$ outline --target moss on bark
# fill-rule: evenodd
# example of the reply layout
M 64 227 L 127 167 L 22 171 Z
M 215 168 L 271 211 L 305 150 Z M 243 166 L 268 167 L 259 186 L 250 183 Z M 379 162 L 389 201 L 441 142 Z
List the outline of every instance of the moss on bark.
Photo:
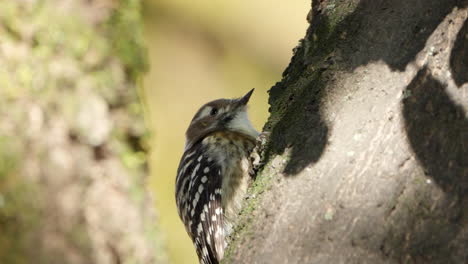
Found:
M 142 108 L 137 93 L 137 84 L 140 76 L 147 69 L 146 52 L 143 43 L 139 0 L 112 1 L 103 6 L 93 1 L 70 1 L 41 0 L 37 1 L 5 1 L 0 11 L 0 58 L 2 65 L 0 72 L 0 170 L 0 263 L 164 263 L 166 259 L 151 199 L 145 187 L 146 161 L 145 139 L 147 134 L 142 118 Z

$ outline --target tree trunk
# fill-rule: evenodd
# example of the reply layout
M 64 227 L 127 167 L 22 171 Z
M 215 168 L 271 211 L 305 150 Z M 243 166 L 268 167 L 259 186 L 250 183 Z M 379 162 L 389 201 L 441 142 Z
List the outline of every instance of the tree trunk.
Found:
M 322 0 L 314 1 L 308 18 L 310 26 L 305 37 L 297 48 L 282 80 L 270 89 L 271 117 L 263 130 L 271 132 L 263 153 L 265 165 L 258 175 L 231 241 L 224 263 L 468 263 L 468 172 L 467 67 L 468 1 L 446 0 L 364 0 L 344 1 Z
M 22 1 L 9 0 L 0 2 L 0 254 L 0 264 L 42 263 L 46 264 L 133 263 L 165 263 L 151 198 L 144 187 L 145 162 L 144 136 L 146 132 L 141 118 L 142 112 L 137 96 L 136 82 L 146 66 L 140 26 L 139 0 L 91 1 L 38 0 Z

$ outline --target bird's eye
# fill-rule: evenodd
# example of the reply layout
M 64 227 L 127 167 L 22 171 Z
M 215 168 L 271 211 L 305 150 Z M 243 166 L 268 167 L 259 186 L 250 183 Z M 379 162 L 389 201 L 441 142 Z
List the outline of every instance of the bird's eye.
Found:
M 215 116 L 218 112 L 218 109 L 217 108 L 213 108 L 210 113 L 211 116 Z

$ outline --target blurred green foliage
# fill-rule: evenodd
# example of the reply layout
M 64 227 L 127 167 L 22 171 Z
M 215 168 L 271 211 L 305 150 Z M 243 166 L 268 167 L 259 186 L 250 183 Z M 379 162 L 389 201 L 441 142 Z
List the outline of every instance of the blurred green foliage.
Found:
M 15 152 L 18 148 L 14 146 L 15 141 L 11 138 L 0 135 L 0 234 L 0 255 L 3 262 L 6 263 L 25 264 L 29 263 L 29 257 L 23 253 L 35 246 L 31 243 L 30 236 L 31 232 L 37 228 L 40 222 L 40 215 L 37 209 L 40 201 L 30 199 L 31 195 L 36 191 L 34 186 L 23 180 L 18 174 L 21 157 L 20 153 Z
M 143 27 L 141 19 L 141 0 L 120 0 L 120 6 L 112 15 L 109 20 L 110 36 L 110 40 L 117 54 L 125 65 L 130 70 L 129 75 L 135 79 L 138 77 L 140 73 L 147 71 L 148 67 L 147 54 L 146 49 L 144 44 Z

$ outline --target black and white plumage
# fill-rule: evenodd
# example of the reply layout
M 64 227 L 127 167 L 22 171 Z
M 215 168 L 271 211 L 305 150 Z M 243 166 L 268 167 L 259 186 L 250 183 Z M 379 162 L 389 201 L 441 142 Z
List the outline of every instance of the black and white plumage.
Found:
M 253 90 L 240 99 L 221 99 L 210 102 L 201 107 L 194 117 L 186 133 L 187 138 L 185 150 L 180 162 L 176 182 L 176 201 L 179 214 L 195 246 L 201 264 L 217 264 L 223 257 L 226 244 L 226 238 L 231 230 L 235 219 L 241 208 L 242 202 L 250 180 L 251 164 L 249 156 L 255 145 L 255 139 L 259 134 L 252 126 L 247 116 L 246 107 Z

